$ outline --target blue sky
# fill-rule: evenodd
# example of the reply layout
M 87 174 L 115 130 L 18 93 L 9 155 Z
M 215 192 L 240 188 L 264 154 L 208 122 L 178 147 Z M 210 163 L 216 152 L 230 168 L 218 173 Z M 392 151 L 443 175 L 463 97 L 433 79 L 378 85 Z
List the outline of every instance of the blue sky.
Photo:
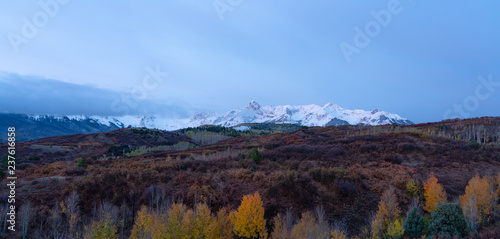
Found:
M 396 113 L 415 122 L 441 121 L 444 116 L 459 117 L 499 116 L 500 88 L 500 2 L 492 0 L 477 2 L 460 0 L 428 1 L 345 1 L 323 0 L 308 1 L 218 0 L 146 1 L 94 1 L 43 0 L 39 1 L 0 1 L 0 80 L 0 112 L 74 114 L 152 114 L 156 113 L 182 115 L 192 111 L 205 109 L 222 112 L 245 105 L 252 100 L 267 105 L 290 104 L 294 105 L 335 103 L 347 109 L 383 110 Z M 137 96 L 138 105 L 127 111 L 109 106 L 125 94 Z M 156 69 L 165 74 L 160 82 L 155 80 L 148 69 Z M 346 57 L 341 44 L 356 47 L 357 52 Z M 356 44 L 356 37 L 360 40 L 356 29 L 361 29 L 365 45 Z

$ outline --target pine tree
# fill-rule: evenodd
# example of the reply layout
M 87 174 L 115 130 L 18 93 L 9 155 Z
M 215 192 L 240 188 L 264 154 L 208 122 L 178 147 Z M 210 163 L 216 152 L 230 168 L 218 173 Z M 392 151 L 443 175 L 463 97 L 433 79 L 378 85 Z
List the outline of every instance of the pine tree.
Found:
M 430 235 L 447 235 L 451 237 L 456 236 L 462 237 L 466 236 L 468 232 L 468 228 L 462 209 L 459 204 L 451 203 L 438 204 L 435 209 L 431 214 L 431 218 L 429 222 L 429 228 L 428 228 Z
M 260 163 L 262 160 L 262 156 L 258 150 L 254 148 L 249 152 L 248 156 L 247 154 L 247 159 L 250 160 L 255 161 L 253 162 Z
M 87 158 L 83 157 L 78 161 L 77 166 L 85 169 L 86 169 L 88 165 L 87 164 L 86 159 Z
M 423 234 L 425 229 L 425 226 L 423 218 L 419 213 L 417 207 L 414 207 L 410 212 L 406 220 L 403 225 L 403 227 L 405 231 L 405 235 L 412 238 L 418 238 L 422 237 Z

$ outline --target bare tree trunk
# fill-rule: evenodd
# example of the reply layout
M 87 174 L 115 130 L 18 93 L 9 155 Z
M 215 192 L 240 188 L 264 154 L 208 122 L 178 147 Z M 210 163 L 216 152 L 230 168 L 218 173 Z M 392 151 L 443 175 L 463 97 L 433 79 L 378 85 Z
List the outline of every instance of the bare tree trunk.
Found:
M 60 207 L 58 202 L 57 201 L 54 207 L 51 212 L 51 221 L 52 231 L 52 235 L 54 238 L 58 238 L 61 233 L 62 229 L 62 217 Z
M 7 219 L 8 205 L 6 204 L 5 206 L 1 207 L 0 208 L 0 237 L 2 238 L 6 237 L 5 236 L 7 225 Z
M 97 220 L 105 219 L 108 214 L 112 219 L 117 221 L 119 217 L 119 208 L 110 202 L 108 201 L 104 201 L 101 205 L 99 209 Z
M 476 231 L 477 224 L 479 219 L 479 214 L 477 206 L 477 202 L 475 198 L 471 196 L 469 196 L 465 205 L 464 204 L 465 208 L 463 208 L 464 211 L 466 215 L 466 220 L 470 228 L 474 231 Z
M 28 234 L 27 234 L 29 227 L 30 222 L 32 215 L 32 207 L 31 202 L 26 202 L 20 207 L 19 214 L 19 219 L 21 226 L 21 231 L 23 239 L 25 239 L 26 238 Z
M 67 212 L 67 218 L 69 221 L 69 234 L 73 237 L 76 233 L 78 228 L 79 214 L 78 204 L 79 196 L 76 192 L 74 192 L 68 197 L 67 202 L 67 209 L 66 214 Z
M 124 199 L 120 208 L 121 227 L 121 233 L 119 234 L 124 235 L 125 233 L 125 229 L 132 225 L 133 219 L 133 212 L 130 207 L 126 204 L 125 200 Z

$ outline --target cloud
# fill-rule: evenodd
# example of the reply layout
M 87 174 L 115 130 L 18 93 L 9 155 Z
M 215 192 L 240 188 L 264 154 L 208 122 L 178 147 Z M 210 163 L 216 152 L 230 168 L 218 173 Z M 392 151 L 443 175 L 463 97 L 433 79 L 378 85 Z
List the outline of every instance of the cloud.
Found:
M 184 117 L 188 115 L 185 104 L 181 102 L 175 102 L 175 103 L 149 99 L 144 93 L 130 92 L 121 92 L 85 85 L 81 85 L 33 76 L 25 76 L 12 73 L 0 73 L 0 80 L 0 112 L 5 113 L 38 114 L 63 115 L 100 115 L 104 116 L 133 115 L 160 115 L 174 117 Z

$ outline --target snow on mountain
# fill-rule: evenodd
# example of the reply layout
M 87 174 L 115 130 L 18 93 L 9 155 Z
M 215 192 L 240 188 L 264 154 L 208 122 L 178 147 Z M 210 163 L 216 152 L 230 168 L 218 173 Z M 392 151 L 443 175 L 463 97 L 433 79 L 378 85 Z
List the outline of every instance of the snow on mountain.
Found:
M 376 110 L 368 111 L 358 109 L 354 110 L 345 109 L 333 103 L 329 103 L 322 106 L 312 104 L 310 105 L 293 106 L 289 105 L 267 106 L 262 106 L 252 100 L 247 106 L 232 110 L 223 114 L 199 112 L 194 114 L 189 118 L 176 119 L 157 116 L 118 116 L 114 117 L 98 116 L 85 116 L 79 115 L 58 117 L 50 116 L 30 116 L 31 119 L 37 121 L 44 120 L 67 121 L 86 121 L 112 127 L 124 128 L 129 126 L 136 127 L 156 128 L 166 130 L 175 130 L 190 127 L 195 127 L 203 125 L 216 125 L 228 127 L 232 127 L 245 123 L 284 123 L 297 124 L 305 126 L 330 126 L 366 124 L 367 125 L 379 125 L 396 123 L 399 124 L 412 124 L 412 122 L 396 114 Z
M 344 109 L 334 103 L 329 103 L 322 106 L 311 104 L 313 105 L 293 106 L 289 105 L 269 106 L 262 107 L 257 102 L 252 101 L 245 107 L 233 110 L 211 120 L 203 118 L 205 124 L 210 124 L 230 127 L 244 123 L 285 123 L 298 124 L 306 126 L 353 125 L 361 124 L 374 125 L 379 125 L 396 123 L 401 124 L 412 124 L 412 122 L 396 114 L 376 110 L 372 111 L 356 110 L 352 110 Z

